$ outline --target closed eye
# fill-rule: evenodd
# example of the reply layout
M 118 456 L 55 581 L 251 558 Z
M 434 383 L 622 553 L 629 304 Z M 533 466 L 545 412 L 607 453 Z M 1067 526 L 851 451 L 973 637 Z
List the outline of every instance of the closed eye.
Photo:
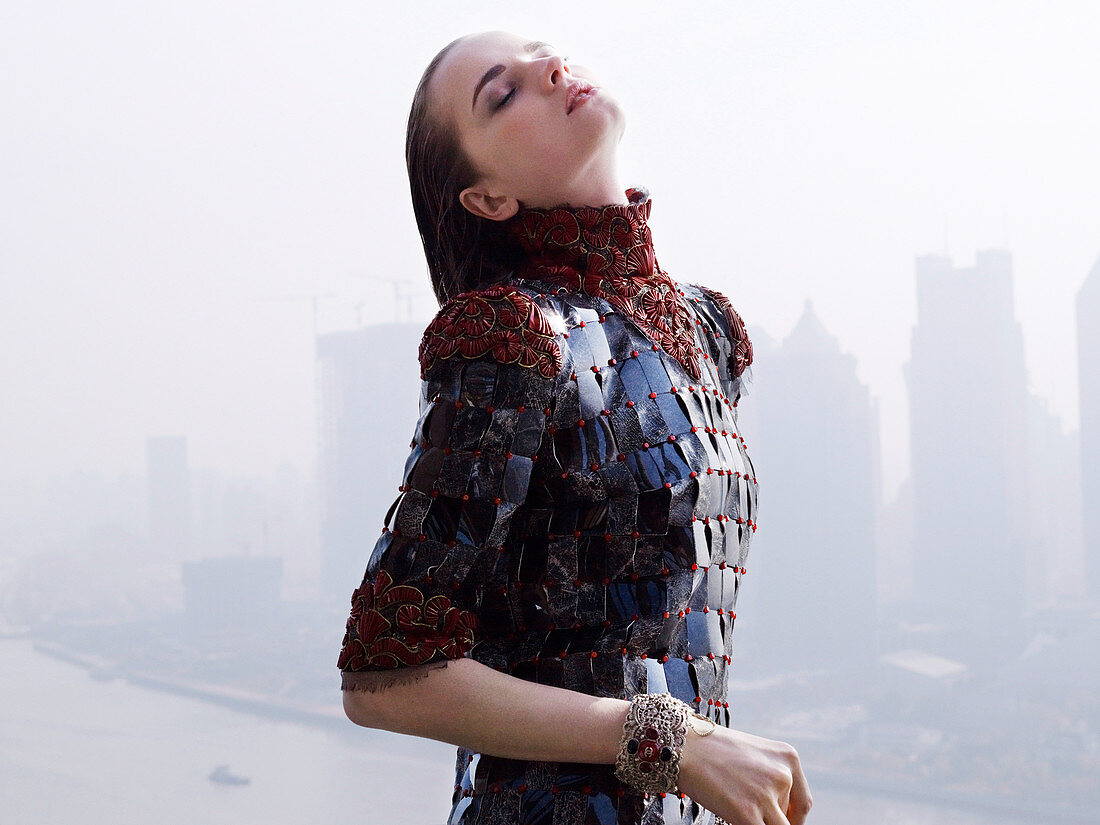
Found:
M 498 110 L 507 105 L 514 95 L 517 90 L 517 86 L 512 86 L 509 92 L 503 97 L 502 97 L 494 107 L 494 111 Z M 568 64 L 570 58 L 567 56 L 563 56 L 563 62 Z

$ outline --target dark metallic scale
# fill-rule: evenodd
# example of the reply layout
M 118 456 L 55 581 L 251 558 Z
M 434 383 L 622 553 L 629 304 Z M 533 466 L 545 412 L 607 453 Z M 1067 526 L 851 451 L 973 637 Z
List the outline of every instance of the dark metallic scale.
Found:
M 737 424 L 737 405 L 752 351 L 740 319 L 723 296 L 709 289 L 672 282 L 656 263 L 646 219 L 651 203 L 645 190 L 629 190 L 630 205 L 590 209 L 524 210 L 515 222 L 525 221 L 531 263 L 505 284 L 457 297 L 445 306 L 424 337 L 421 413 L 400 492 L 357 591 L 340 660 L 346 689 L 377 685 L 382 672 L 466 656 L 522 679 L 625 700 L 640 692 L 669 692 L 721 726 L 731 726 L 726 694 L 737 595 L 756 522 L 757 480 Z M 524 762 L 459 750 L 451 825 L 636 825 L 640 823 L 712 824 L 715 817 L 684 797 L 649 798 L 615 779 L 611 765 Z M 602 255 L 615 265 L 619 249 L 624 262 L 601 282 L 590 276 Z M 585 234 L 553 234 L 562 215 L 576 217 Z

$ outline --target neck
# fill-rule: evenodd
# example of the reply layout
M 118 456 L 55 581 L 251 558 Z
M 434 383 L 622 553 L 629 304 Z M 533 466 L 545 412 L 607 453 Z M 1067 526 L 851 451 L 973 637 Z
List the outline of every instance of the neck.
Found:
M 537 280 L 604 299 L 637 324 L 640 330 L 679 361 L 693 379 L 701 376 L 696 357 L 695 336 L 687 308 L 680 297 L 678 287 L 657 263 L 648 219 L 652 205 L 646 189 L 631 189 L 619 193 L 612 202 L 591 206 L 521 209 L 506 225 L 524 255 L 516 273 L 519 278 Z
M 548 209 L 562 206 L 569 208 L 588 206 L 603 206 L 611 204 L 627 204 L 616 163 L 603 162 L 587 166 L 561 188 L 549 195 L 538 195 L 523 203 L 527 208 Z
M 551 270 L 561 275 L 567 269 L 582 280 L 591 274 L 597 281 L 606 276 L 619 277 L 649 278 L 659 271 L 654 254 L 651 233 L 647 225 L 651 205 L 647 189 L 632 188 L 618 193 L 615 198 L 604 204 L 574 206 L 564 205 L 548 208 L 525 207 L 509 220 L 506 226 L 527 257 L 520 268 L 528 277 Z
M 576 189 L 567 193 L 564 205 L 569 207 L 600 206 L 612 204 L 624 204 L 628 202 L 626 198 L 617 173 L 611 171 L 602 178 L 594 178 L 578 181 Z

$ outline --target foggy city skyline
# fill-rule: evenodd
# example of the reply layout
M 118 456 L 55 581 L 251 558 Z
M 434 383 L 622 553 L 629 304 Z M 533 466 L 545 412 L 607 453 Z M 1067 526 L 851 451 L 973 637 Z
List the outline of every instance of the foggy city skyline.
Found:
M 744 726 L 797 741 L 827 811 L 850 810 L 866 817 L 878 800 L 916 791 L 889 777 L 916 759 L 942 784 L 948 767 L 953 781 L 983 794 L 973 822 L 988 825 L 997 811 L 1039 817 L 1058 786 L 1047 779 L 1029 784 L 1037 798 L 1004 800 L 1005 789 L 1036 770 L 1025 754 L 1051 747 L 1051 719 L 1018 745 L 995 744 L 990 732 L 1011 723 L 1019 702 L 1053 701 L 1044 714 L 1069 712 L 1063 701 L 1100 684 L 1092 650 L 1100 651 L 1095 601 L 1051 575 L 1058 556 L 1081 555 L 1081 531 L 1047 530 L 1045 510 L 1009 525 L 1000 514 L 1013 498 L 998 484 L 998 455 L 1017 464 L 1065 510 L 1057 515 L 1081 522 L 1079 475 L 1057 471 L 1075 440 L 1049 430 L 1041 407 L 1019 405 L 1029 431 L 1022 457 L 1013 455 L 1019 431 L 994 426 L 990 452 L 954 449 L 949 439 L 968 432 L 965 420 L 939 435 L 953 462 L 947 471 L 986 495 L 965 494 L 967 507 L 955 513 L 941 507 L 942 536 L 919 553 L 921 519 L 899 517 L 899 509 L 936 508 L 937 484 L 908 485 L 898 501 L 882 502 L 876 403 L 856 374 L 854 360 L 806 302 L 795 330 L 779 342 L 756 333 L 754 369 L 775 379 L 750 383 L 738 421 L 756 465 L 768 468 L 769 507 L 782 514 L 755 541 L 749 562 L 753 585 L 743 592 L 730 703 Z M 317 342 L 319 476 L 316 487 L 288 466 L 274 479 L 233 479 L 188 465 L 186 437 L 149 437 L 146 493 L 88 477 L 83 481 L 129 523 L 99 525 L 95 510 L 76 514 L 72 528 L 87 534 L 67 551 L 55 547 L 4 572 L 0 603 L 7 621 L 30 626 L 38 651 L 86 667 L 98 681 L 122 677 L 135 684 L 327 730 L 344 722 L 317 703 L 333 691 L 331 649 L 349 581 L 356 581 L 387 509 L 408 450 L 409 418 L 384 388 L 415 386 L 415 322 L 322 333 Z M 934 365 L 958 342 L 950 332 L 967 315 L 934 295 L 959 280 L 992 308 L 1011 274 L 1010 257 L 987 252 L 978 270 L 952 268 L 947 258 L 922 259 L 924 347 Z M 995 345 L 959 370 L 923 370 L 923 398 L 937 399 L 959 376 L 977 391 L 950 395 L 963 410 L 1008 408 L 989 385 L 1006 378 L 1009 396 L 1024 384 L 1009 367 L 1021 354 Z M 1088 782 L 1089 720 L 1087 705 L 1081 721 L 1061 732 L 1066 789 Z M 1002 308 L 990 311 L 985 338 L 998 341 L 1017 326 Z M 284 640 L 276 670 L 249 642 L 274 635 Z M 972 530 L 1000 533 L 988 558 L 966 542 Z M 379 341 L 405 340 L 408 358 L 375 359 Z M 1014 535 L 1030 533 L 1026 565 L 1006 560 Z M 929 550 L 949 554 L 957 533 L 962 541 L 947 581 L 937 574 L 947 563 L 929 558 Z M 1009 747 L 1009 762 L 991 771 L 975 738 L 987 748 Z M 1084 805 L 1061 810 L 1073 822 L 1091 822 Z M 972 601 L 996 623 L 957 610 Z M 422 763 L 429 775 L 449 762 L 439 756 Z M 879 767 L 871 773 L 859 754 L 869 747 Z M 942 788 L 932 794 L 941 806 L 952 798 Z M 844 793 L 862 788 L 865 794 L 844 804 Z M 972 589 L 961 602 L 954 586 Z M 1088 285 L 1100 284 L 1100 266 Z
M 4 390 L 0 475 L 0 789 L 31 822 L 84 814 L 89 825 L 146 820 L 279 823 L 341 816 L 366 793 L 365 823 L 408 769 L 424 771 L 425 792 L 408 811 L 410 824 L 439 825 L 451 794 L 453 746 L 356 727 L 342 715 L 336 663 L 348 605 L 398 490 L 419 408 L 418 340 L 437 310 L 411 208 L 404 159 L 405 122 L 417 80 L 433 54 L 458 35 L 497 28 L 548 41 L 594 74 L 626 111 L 620 182 L 650 189 L 655 255 L 673 280 L 720 289 L 745 321 L 755 360 L 736 415 L 760 484 L 759 521 L 739 598 L 729 697 L 735 728 L 796 745 L 816 802 L 809 823 L 1100 824 L 1100 510 L 1100 239 L 1099 4 L 977 0 L 695 3 L 601 2 L 576 12 L 475 0 L 465 4 L 110 2 L 50 1 L 6 8 L 0 35 L 0 100 L 9 116 L 0 136 L 0 377 Z M 223 788 L 207 775 L 223 762 L 253 785 Z
M 133 16 L 124 2 L 93 9 L 63 4 L 11 10 L 0 62 L 20 83 L 0 92 L 13 116 L 0 165 L 8 194 L 2 229 L 8 294 L 0 316 L 13 342 L 0 361 L 12 398 L 0 477 L 6 487 L 67 470 L 139 471 L 144 459 L 134 434 L 189 434 L 196 464 L 232 473 L 265 474 L 286 461 L 304 469 L 312 459 L 312 295 L 322 332 L 394 319 L 394 279 L 412 299 L 412 319 L 426 325 L 434 310 L 408 198 L 402 151 L 404 123 L 415 82 L 431 54 L 458 33 L 502 26 L 548 39 L 591 68 L 625 106 L 622 183 L 650 187 L 657 254 L 673 278 L 708 283 L 729 294 L 746 321 L 781 339 L 810 297 L 882 405 L 885 488 L 894 491 L 905 477 L 907 420 L 901 371 L 915 314 L 913 259 L 946 248 L 957 266 L 969 266 L 977 250 L 1002 247 L 1013 253 L 1029 383 L 1070 431 L 1077 427 L 1072 299 L 1097 255 L 1100 119 L 1087 84 L 1100 67 L 1086 35 L 1100 10 L 1066 6 L 1045 8 L 1037 27 L 1038 4 L 848 4 L 826 10 L 794 2 L 672 9 L 643 4 L 647 21 L 623 40 L 605 36 L 622 6 L 608 4 L 581 29 L 526 10 L 473 3 L 458 9 L 376 11 L 338 3 L 313 12 L 285 3 L 258 17 L 246 8 L 198 4 Z

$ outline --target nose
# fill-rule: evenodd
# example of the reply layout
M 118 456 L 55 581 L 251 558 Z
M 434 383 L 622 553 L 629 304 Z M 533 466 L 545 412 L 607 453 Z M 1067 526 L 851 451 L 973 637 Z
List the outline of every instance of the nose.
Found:
M 571 74 L 568 65 L 561 56 L 555 55 L 547 58 L 543 73 L 545 86 L 549 90 L 553 90 L 560 84 L 565 82 L 565 78 Z

